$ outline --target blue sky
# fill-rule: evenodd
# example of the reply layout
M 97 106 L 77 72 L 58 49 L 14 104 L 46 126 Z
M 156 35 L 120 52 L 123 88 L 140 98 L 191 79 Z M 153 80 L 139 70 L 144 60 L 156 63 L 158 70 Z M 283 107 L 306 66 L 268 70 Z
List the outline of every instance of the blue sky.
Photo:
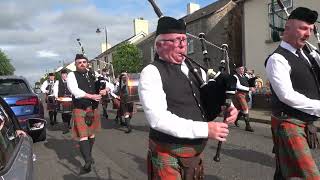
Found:
M 133 35 L 133 19 L 141 17 L 149 21 L 149 32 L 154 31 L 157 21 L 157 17 L 152 8 L 148 0 L 27 0 L 0 0 L 0 49 L 4 51 L 9 57 L 16 70 L 15 74 L 25 76 L 32 83 L 38 80 L 47 72 L 52 71 L 58 67 L 64 62 L 72 62 L 76 53 L 80 53 L 80 49 L 75 38 L 80 38 L 83 45 L 89 58 L 93 58 L 101 53 L 100 45 L 105 39 L 104 34 L 95 34 L 96 27 L 102 27 L 107 26 L 108 30 L 108 40 L 113 46 Z M 155 0 L 165 15 L 176 17 L 178 18 L 186 15 L 186 11 L 188 2 L 199 3 L 200 7 L 204 7 L 216 1 L 213 0 L 194 0 L 190 1 L 180 0 Z

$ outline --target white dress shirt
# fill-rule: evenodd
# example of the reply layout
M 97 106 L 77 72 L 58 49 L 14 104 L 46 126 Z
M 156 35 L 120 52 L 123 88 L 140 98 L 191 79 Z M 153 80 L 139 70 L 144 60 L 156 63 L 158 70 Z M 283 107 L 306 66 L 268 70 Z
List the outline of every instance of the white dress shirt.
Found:
M 234 76 L 237 80 L 236 87 L 236 89 L 244 91 L 249 91 L 249 87 L 248 87 L 241 85 L 240 81 L 237 75 L 235 73 Z M 240 75 L 242 77 L 245 75 Z
M 287 60 L 281 55 L 277 53 L 273 53 L 269 58 L 266 67 L 266 73 L 272 87 L 279 100 L 287 105 L 291 107 L 299 110 L 306 113 L 320 117 L 320 100 L 311 99 L 302 94 L 301 94 L 293 89 L 291 80 L 290 76 L 291 68 Z M 288 50 L 292 53 L 298 57 L 296 53 L 297 49 L 296 49 L 289 44 L 282 40 L 280 46 Z M 305 54 L 303 54 L 307 60 L 308 59 Z
M 167 106 L 166 95 L 164 91 L 160 74 L 158 70 L 154 65 L 150 64 L 143 69 L 140 75 L 139 90 L 139 97 L 149 124 L 152 128 L 161 132 L 180 138 L 187 138 L 191 139 L 200 138 L 208 138 L 208 125 L 206 122 L 196 121 L 189 119 L 182 118 L 171 112 L 167 110 Z M 188 77 L 189 70 L 184 61 L 181 66 L 181 71 Z M 206 75 L 204 71 L 202 71 L 202 75 L 203 79 L 206 79 Z
M 45 80 L 41 86 L 40 88 L 43 94 L 44 93 L 48 93 L 50 92 L 46 89 L 48 85 L 49 85 L 48 80 Z M 50 95 L 52 95 L 51 93 Z
M 78 85 L 74 72 L 70 72 L 69 74 L 68 72 L 67 82 L 67 86 L 72 95 L 74 95 L 74 97 L 78 99 L 79 98 L 81 98 L 85 96 L 86 92 L 82 90 L 78 87 Z

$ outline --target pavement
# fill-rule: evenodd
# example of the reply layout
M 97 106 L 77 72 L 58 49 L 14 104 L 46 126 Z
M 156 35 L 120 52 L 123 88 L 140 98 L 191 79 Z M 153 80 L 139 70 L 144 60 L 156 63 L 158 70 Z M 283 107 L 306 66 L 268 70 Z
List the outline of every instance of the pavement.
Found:
M 270 109 L 254 108 L 253 108 L 249 110 L 250 120 L 252 122 L 254 122 L 266 124 L 271 124 L 271 113 Z M 142 106 L 139 101 L 136 105 L 137 111 L 142 112 L 143 112 L 143 110 Z M 316 121 L 315 124 L 318 130 L 319 133 L 320 131 L 320 121 Z

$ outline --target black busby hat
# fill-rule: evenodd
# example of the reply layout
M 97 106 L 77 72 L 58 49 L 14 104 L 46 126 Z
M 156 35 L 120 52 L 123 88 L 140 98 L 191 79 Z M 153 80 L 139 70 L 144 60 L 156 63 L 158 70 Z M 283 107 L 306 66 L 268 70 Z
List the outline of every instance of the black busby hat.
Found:
M 47 75 L 51 76 L 55 76 L 55 74 L 54 73 L 50 73 Z
M 291 12 L 291 13 L 288 19 L 295 19 L 300 20 L 306 22 L 310 24 L 314 24 L 317 20 L 318 16 L 318 13 L 315 11 L 309 9 L 305 7 L 299 7 L 297 8 Z
M 241 63 L 237 63 L 236 65 L 235 63 L 235 68 L 238 68 L 243 67 L 245 66 Z
M 174 18 L 167 16 L 163 16 L 165 17 L 161 17 L 158 21 L 157 29 L 156 32 L 156 36 L 160 34 L 177 33 L 181 34 L 185 34 L 186 32 L 186 23 L 181 19 L 178 20 Z
M 83 54 L 76 54 L 75 58 L 75 62 L 77 59 L 84 59 L 88 60 L 88 58 Z
M 62 75 L 63 73 L 66 74 L 68 73 L 68 70 L 67 69 L 62 69 L 60 72 Z

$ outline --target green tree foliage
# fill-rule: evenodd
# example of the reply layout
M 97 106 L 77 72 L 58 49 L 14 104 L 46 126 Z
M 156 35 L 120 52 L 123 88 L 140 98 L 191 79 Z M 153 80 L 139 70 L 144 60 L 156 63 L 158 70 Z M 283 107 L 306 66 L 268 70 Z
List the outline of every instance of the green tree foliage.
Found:
M 4 52 L 0 49 L 0 75 L 13 75 L 15 70 L 15 69 L 11 63 L 10 64 L 10 60 Z
M 141 71 L 142 67 L 142 54 L 140 50 L 136 46 L 132 44 L 125 43 L 116 48 L 115 52 L 113 55 L 113 62 L 112 62 L 114 69 L 116 75 L 117 73 L 117 75 L 123 72 L 132 73 L 137 73 Z

